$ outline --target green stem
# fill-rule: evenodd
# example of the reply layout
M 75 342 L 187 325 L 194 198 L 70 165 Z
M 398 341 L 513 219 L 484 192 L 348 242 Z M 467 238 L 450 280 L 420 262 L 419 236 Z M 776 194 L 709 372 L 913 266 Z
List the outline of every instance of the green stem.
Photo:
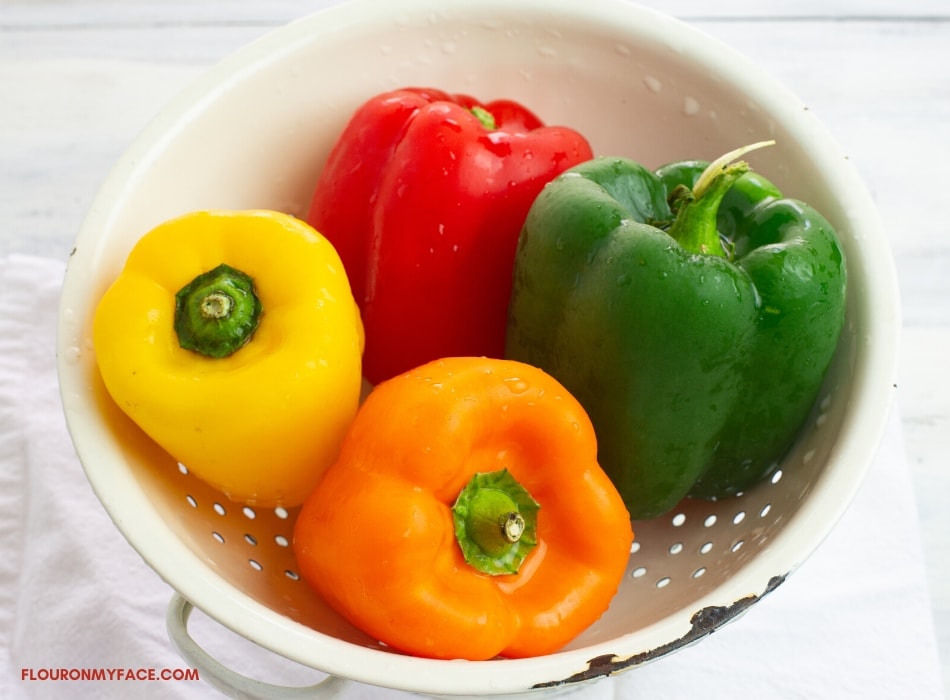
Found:
M 694 184 L 692 190 L 675 191 L 671 197 L 675 218 L 668 232 L 683 248 L 692 253 L 728 257 L 728 253 L 722 244 L 717 225 L 717 216 L 720 203 L 733 184 L 749 170 L 748 163 L 738 160 L 748 152 L 772 145 L 775 141 L 764 141 L 745 146 L 725 154 L 709 164 Z
M 176 293 L 174 328 L 181 347 L 211 358 L 222 358 L 231 355 L 246 344 L 257 329 L 262 311 L 261 303 L 255 291 L 252 277 L 223 263 L 212 270 L 201 274 Z
M 490 131 L 497 129 L 497 124 L 493 115 L 487 110 L 477 105 L 470 108 L 471 113 L 476 117 L 485 129 Z
M 537 543 L 536 528 L 539 505 L 506 469 L 494 472 L 475 474 L 460 493 L 452 509 L 456 538 L 467 563 L 482 573 L 491 575 L 516 574 L 524 560 Z

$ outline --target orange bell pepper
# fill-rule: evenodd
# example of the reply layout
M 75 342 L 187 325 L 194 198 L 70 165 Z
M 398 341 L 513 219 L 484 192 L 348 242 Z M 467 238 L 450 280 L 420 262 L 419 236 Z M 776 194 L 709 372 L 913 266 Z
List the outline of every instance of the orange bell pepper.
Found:
M 534 656 L 556 651 L 598 619 L 608 607 L 624 574 L 633 537 L 628 511 L 612 483 L 598 465 L 595 433 L 583 408 L 556 380 L 537 368 L 516 361 L 479 358 L 449 358 L 427 364 L 377 385 L 361 407 L 345 438 L 340 455 L 305 502 L 295 526 L 294 547 L 302 577 L 341 614 L 366 633 L 399 651 L 425 657 L 479 659 Z

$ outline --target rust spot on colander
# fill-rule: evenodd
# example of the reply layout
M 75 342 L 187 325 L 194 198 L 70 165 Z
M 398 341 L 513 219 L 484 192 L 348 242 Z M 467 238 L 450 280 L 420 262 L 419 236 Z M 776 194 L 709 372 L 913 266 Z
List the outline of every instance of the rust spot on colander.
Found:
M 698 611 L 691 617 L 691 629 L 683 636 L 649 651 L 639 653 L 626 658 L 620 658 L 612 654 L 601 655 L 588 661 L 588 668 L 561 680 L 547 682 L 538 684 L 532 687 L 539 689 L 553 687 L 591 680 L 598 677 L 612 675 L 629 668 L 643 664 L 660 658 L 683 647 L 688 646 L 713 633 L 719 628 L 743 613 L 754 604 L 773 591 L 786 580 L 786 575 L 771 577 L 763 594 L 746 596 L 727 606 L 709 606 Z

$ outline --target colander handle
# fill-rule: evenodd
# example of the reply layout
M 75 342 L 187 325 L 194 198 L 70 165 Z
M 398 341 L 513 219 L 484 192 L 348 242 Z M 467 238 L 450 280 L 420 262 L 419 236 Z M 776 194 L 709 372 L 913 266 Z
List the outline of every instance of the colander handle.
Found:
M 168 605 L 166 616 L 166 626 L 172 642 L 185 661 L 198 670 L 200 678 L 208 682 L 229 697 L 238 700 L 330 700 L 340 697 L 350 682 L 346 679 L 335 676 L 329 676 L 318 684 L 305 687 L 289 687 L 270 684 L 246 677 L 224 666 L 198 645 L 188 632 L 187 625 L 194 606 L 176 591 Z

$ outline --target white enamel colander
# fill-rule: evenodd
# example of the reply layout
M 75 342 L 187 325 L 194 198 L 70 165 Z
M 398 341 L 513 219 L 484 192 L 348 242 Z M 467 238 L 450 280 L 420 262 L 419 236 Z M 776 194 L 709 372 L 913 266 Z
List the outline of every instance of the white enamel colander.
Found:
M 621 0 L 357 0 L 316 13 L 269 33 L 216 66 L 175 100 L 139 135 L 105 182 L 78 236 L 63 288 L 58 347 L 62 397 L 70 431 L 89 481 L 115 524 L 146 562 L 175 590 L 167 618 L 174 643 L 202 675 L 235 697 L 331 697 L 348 679 L 430 695 L 468 696 L 545 693 L 632 669 L 694 643 L 749 610 L 784 581 L 818 546 L 846 509 L 875 453 L 893 397 L 899 316 L 895 277 L 884 233 L 869 194 L 840 148 L 805 105 L 752 62 L 687 25 Z M 637 539 L 621 589 L 604 617 L 559 653 L 531 659 L 473 662 L 428 660 L 393 653 L 344 622 L 299 580 L 290 542 L 296 512 L 243 507 L 200 482 L 144 436 L 109 400 L 98 376 L 90 328 L 93 309 L 138 237 L 165 219 L 193 210 L 215 208 L 272 208 L 303 216 L 318 170 L 337 134 L 355 107 L 376 93 L 408 85 L 427 85 L 488 99 L 507 97 L 525 103 L 550 123 L 568 124 L 588 136 L 597 155 L 626 155 L 651 167 L 686 158 L 710 158 L 756 140 L 775 139 L 776 145 L 749 157 L 754 167 L 790 195 L 810 202 L 838 228 L 849 262 L 849 308 L 839 352 L 802 435 L 773 477 L 740 497 L 715 503 L 686 501 L 668 516 L 635 526 Z M 297 690 L 256 683 L 224 668 L 196 645 L 186 629 L 191 606 L 264 648 L 330 675 L 325 685 Z

